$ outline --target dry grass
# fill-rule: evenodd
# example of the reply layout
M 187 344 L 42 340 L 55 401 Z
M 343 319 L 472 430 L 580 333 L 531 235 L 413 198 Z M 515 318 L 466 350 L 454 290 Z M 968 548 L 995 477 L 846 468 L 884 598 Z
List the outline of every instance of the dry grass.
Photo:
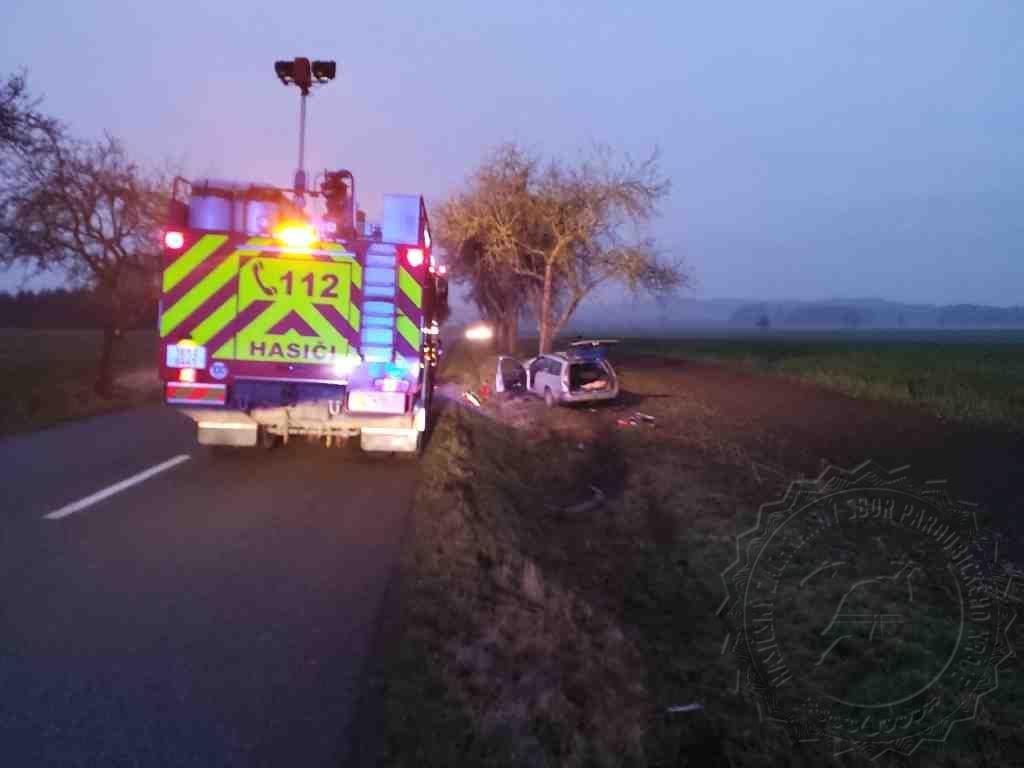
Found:
M 678 733 L 658 718 L 659 707 L 708 697 L 692 684 L 699 670 L 717 661 L 719 640 L 714 620 L 715 596 L 694 581 L 697 571 L 716 575 L 727 562 L 732 532 L 727 515 L 711 514 L 714 526 L 688 538 L 685 558 L 673 542 L 691 521 L 673 510 L 720 510 L 725 497 L 683 480 L 694 469 L 675 465 L 667 472 L 653 431 L 619 435 L 570 410 L 546 411 L 539 401 L 492 403 L 482 412 L 452 407 L 436 433 L 426 456 L 411 562 L 407 563 L 406 638 L 390 684 L 389 765 L 647 765 L 670 755 Z M 665 655 L 649 646 L 675 644 L 686 654 L 693 644 L 683 638 L 695 629 L 708 636 L 704 656 L 674 660 L 670 669 L 658 668 Z M 444 706 L 421 708 L 426 689 L 444 690 Z M 421 707 L 414 716 L 400 694 L 414 691 Z M 686 680 L 689 690 L 665 689 L 667 681 Z M 601 488 L 601 505 L 593 504 L 593 487 Z M 709 415 L 690 404 L 695 421 Z M 429 670 L 413 659 L 430 658 Z
M 474 726 L 453 756 L 451 732 L 438 737 L 438 724 L 406 721 L 389 735 L 393 764 L 542 765 L 546 755 L 557 755 L 564 765 L 590 765 L 595 755 L 626 755 L 640 744 L 648 698 L 645 683 L 633 674 L 640 662 L 636 650 L 608 610 L 561 577 L 556 566 L 540 551 L 537 558 L 526 556 L 576 490 L 572 471 L 582 464 L 555 438 L 542 438 L 542 450 L 560 451 L 570 470 L 566 475 L 559 464 L 545 462 L 547 470 L 529 463 L 531 449 L 505 428 L 467 411 L 453 412 L 436 433 L 424 469 L 423 505 L 417 510 L 412 604 L 427 609 L 410 617 L 435 625 L 441 615 L 448 619 L 425 637 L 434 675 Z

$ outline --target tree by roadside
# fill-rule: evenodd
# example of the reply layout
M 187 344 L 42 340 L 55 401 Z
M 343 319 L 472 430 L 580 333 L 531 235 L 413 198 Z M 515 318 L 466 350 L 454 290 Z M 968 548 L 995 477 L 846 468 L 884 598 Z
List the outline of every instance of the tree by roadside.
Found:
M 64 128 L 51 119 L 25 139 L 18 126 L 32 124 L 24 119 L 11 121 L 16 131 L 5 155 L 9 175 L 0 200 L 0 261 L 7 264 L 27 263 L 42 271 L 61 269 L 73 283 L 92 288 L 102 308 L 104 334 L 95 390 L 103 396 L 111 395 L 114 346 L 122 328 L 130 324 L 156 300 L 155 283 L 160 253 L 158 235 L 166 202 L 162 180 L 145 173 L 129 159 L 121 143 L 109 136 L 97 141 L 81 141 L 68 136 Z M 16 98 L 11 102 L 24 118 L 26 107 L 35 108 L 26 95 L 22 82 Z
M 471 178 L 466 189 L 443 205 L 439 222 L 441 237 L 453 261 L 453 275 L 470 285 L 471 294 L 488 316 L 517 317 L 525 305 L 538 321 L 540 351 L 545 353 L 586 296 L 603 283 L 618 282 L 635 292 L 642 290 L 664 295 L 687 283 L 687 276 L 678 264 L 662 261 L 652 240 L 641 232 L 655 215 L 657 203 L 667 194 L 670 185 L 659 173 L 656 153 L 642 163 L 617 157 L 607 148 L 599 148 L 590 159 L 573 166 L 556 160 L 545 163 L 512 143 L 493 151 Z M 502 306 L 483 306 L 478 298 L 491 284 L 501 288 Z

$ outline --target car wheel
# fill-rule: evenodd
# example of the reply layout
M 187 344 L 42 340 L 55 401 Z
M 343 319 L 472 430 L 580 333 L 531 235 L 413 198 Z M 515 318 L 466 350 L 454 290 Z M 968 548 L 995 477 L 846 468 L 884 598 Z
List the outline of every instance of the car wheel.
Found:
M 553 393 L 550 388 L 545 388 L 544 398 L 545 404 L 549 407 L 554 407 L 557 402 L 555 398 Z
M 260 428 L 258 434 L 258 440 L 259 446 L 265 450 L 272 450 L 281 444 L 281 438 L 278 436 L 271 433 L 264 428 Z

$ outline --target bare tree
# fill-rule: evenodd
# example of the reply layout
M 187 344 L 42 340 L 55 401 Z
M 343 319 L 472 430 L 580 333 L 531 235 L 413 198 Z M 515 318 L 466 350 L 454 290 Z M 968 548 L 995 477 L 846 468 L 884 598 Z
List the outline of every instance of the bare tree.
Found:
M 0 222 L 7 218 L 12 195 L 24 182 L 22 170 L 27 162 L 36 157 L 40 149 L 51 144 L 63 131 L 62 126 L 55 120 L 44 115 L 37 109 L 39 101 L 30 97 L 25 74 L 15 74 L 7 77 L 0 85 Z
M 646 290 L 663 295 L 686 283 L 686 275 L 678 265 L 661 261 L 652 240 L 640 232 L 654 215 L 657 203 L 668 193 L 669 183 L 658 174 L 657 154 L 638 164 L 627 158 L 618 160 L 608 148 L 599 148 L 591 159 L 574 167 L 554 160 L 545 166 L 515 145 L 505 145 L 492 154 L 475 173 L 467 190 L 445 204 L 441 221 L 445 236 L 458 247 L 470 242 L 477 243 L 483 275 L 509 274 L 517 288 L 517 300 L 524 297 L 538 320 L 541 352 L 549 351 L 555 338 L 587 295 L 604 282 L 618 281 L 633 291 Z
M 111 136 L 95 142 L 75 141 L 54 130 L 15 163 L 13 183 L 5 192 L 3 215 L 0 219 L 0 258 L 9 263 L 16 261 L 31 263 L 41 270 L 60 268 L 75 282 L 93 288 L 104 309 L 104 335 L 95 388 L 104 397 L 111 394 L 114 344 L 122 328 L 145 303 L 155 301 L 155 281 L 160 255 L 158 235 L 165 203 L 159 180 L 147 176 L 127 157 L 122 145 Z
M 25 74 L 9 75 L 0 86 L 0 161 L 9 163 L 13 161 L 12 155 L 24 155 L 40 142 L 52 136 L 60 127 L 57 121 L 37 111 L 38 101 L 29 96 Z

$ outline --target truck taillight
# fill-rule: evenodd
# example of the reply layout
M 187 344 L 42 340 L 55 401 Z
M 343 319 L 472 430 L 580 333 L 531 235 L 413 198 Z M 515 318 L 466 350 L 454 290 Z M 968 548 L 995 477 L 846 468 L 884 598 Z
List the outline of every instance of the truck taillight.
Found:
M 406 252 L 406 260 L 409 266 L 416 268 L 422 266 L 425 260 L 425 255 L 423 249 L 417 248 L 409 248 Z
M 171 250 L 178 250 L 182 248 L 184 244 L 184 235 L 182 232 L 175 230 L 170 230 L 164 233 L 164 243 L 167 248 Z

